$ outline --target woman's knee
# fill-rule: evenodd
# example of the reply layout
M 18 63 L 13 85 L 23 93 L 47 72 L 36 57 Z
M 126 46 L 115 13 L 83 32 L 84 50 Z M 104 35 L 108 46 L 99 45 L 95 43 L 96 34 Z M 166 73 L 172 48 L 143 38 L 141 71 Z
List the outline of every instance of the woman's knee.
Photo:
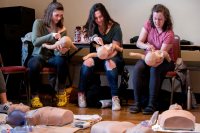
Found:
M 57 56 L 53 59 L 55 60 L 55 65 L 59 66 L 57 67 L 62 67 L 62 66 L 66 67 L 67 63 L 67 59 L 65 57 L 61 56 Z
M 140 67 L 139 67 L 135 65 L 133 67 L 133 73 L 136 73 L 140 71 Z
M 37 70 L 41 68 L 42 64 L 39 58 L 35 57 L 31 57 L 33 58 L 29 58 L 31 59 L 29 60 L 27 65 L 29 69 L 30 68 L 32 70 Z
M 139 72 L 145 70 L 145 65 L 143 61 L 139 61 L 134 65 L 133 72 Z
M 94 60 L 91 58 L 88 59 L 83 62 L 83 63 L 85 66 L 90 67 L 94 66 Z
M 114 70 L 112 69 L 116 68 L 116 63 L 112 60 L 107 60 L 105 63 L 106 69 L 109 70 Z
M 150 71 L 150 75 L 160 75 L 161 71 L 159 68 L 155 67 L 151 67 Z

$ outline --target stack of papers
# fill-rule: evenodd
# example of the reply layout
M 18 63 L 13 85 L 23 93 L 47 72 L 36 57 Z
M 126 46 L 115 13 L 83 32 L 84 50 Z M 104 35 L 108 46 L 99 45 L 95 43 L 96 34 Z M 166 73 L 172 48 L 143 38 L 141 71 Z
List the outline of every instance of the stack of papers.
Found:
M 102 120 L 102 117 L 96 114 L 92 115 L 74 115 L 74 121 L 72 125 L 75 127 L 82 128 L 82 129 L 90 127 L 94 124 Z

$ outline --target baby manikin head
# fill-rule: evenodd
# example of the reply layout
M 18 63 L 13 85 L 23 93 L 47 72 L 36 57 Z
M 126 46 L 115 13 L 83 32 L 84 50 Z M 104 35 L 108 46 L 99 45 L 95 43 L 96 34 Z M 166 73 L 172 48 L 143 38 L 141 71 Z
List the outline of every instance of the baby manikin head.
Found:
M 63 36 L 59 41 L 60 44 L 61 42 L 61 46 L 66 48 L 70 48 L 77 49 L 77 48 L 73 43 L 70 37 L 66 36 Z
M 101 46 L 97 48 L 97 57 L 100 59 L 106 59 L 108 57 L 109 53 L 107 48 L 103 46 Z
M 146 54 L 145 59 L 145 63 L 149 66 L 154 66 L 155 67 L 159 65 L 163 62 L 164 58 L 164 56 L 162 52 L 158 50 L 154 51 L 150 51 Z

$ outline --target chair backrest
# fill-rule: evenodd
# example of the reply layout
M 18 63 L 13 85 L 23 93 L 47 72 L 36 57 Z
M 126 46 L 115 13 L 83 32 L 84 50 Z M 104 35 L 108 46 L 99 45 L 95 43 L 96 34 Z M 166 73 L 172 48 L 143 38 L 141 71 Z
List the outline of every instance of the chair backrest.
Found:
M 180 42 L 180 37 L 177 35 L 174 36 L 173 50 L 174 60 L 176 61 L 178 57 L 179 59 L 181 57 L 181 53 Z

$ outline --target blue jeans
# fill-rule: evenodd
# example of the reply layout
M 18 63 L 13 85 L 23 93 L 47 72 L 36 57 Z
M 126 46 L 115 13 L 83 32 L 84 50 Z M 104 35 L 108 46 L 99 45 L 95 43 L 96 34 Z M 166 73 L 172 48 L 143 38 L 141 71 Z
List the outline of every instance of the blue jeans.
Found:
M 32 56 L 28 62 L 29 74 L 30 85 L 32 94 L 36 95 L 41 87 L 41 79 L 40 72 L 43 68 L 44 67 L 52 67 L 56 69 L 57 73 L 57 75 L 56 75 L 58 83 L 56 84 L 55 89 L 57 91 L 63 90 L 65 88 L 67 75 L 68 73 L 68 65 L 66 57 L 62 56 L 54 56 L 52 57 L 48 60 L 47 61 L 42 58 L 38 56 L 34 56 L 33 58 Z M 50 76 L 54 76 L 50 78 L 52 79 L 52 78 L 56 76 L 54 75 L 52 75 Z M 55 85 L 55 83 L 52 84 Z
M 114 96 L 118 96 L 118 71 L 121 71 L 124 66 L 124 62 L 122 57 L 118 55 L 118 56 L 113 57 L 111 60 L 114 61 L 117 67 L 111 70 L 107 70 L 105 64 L 106 60 L 101 60 L 98 58 L 93 58 L 94 60 L 94 66 L 90 67 L 88 67 L 83 64 L 81 67 L 80 74 L 79 87 L 78 87 L 80 92 L 84 92 L 85 94 L 87 91 L 88 86 L 89 88 L 91 81 L 92 83 L 92 78 L 94 78 L 94 70 L 102 70 L 102 68 L 104 68 L 109 85 L 111 89 L 111 95 Z
M 173 61 L 169 62 L 168 63 L 165 59 L 162 64 L 161 64 L 157 67 L 151 67 L 147 66 L 145 62 L 143 60 L 139 60 L 135 65 L 133 71 L 133 83 L 134 95 L 134 99 L 136 104 L 140 105 L 142 101 L 142 96 L 145 92 L 149 94 L 148 103 L 148 105 L 152 105 L 154 106 L 158 104 L 157 102 L 158 102 L 157 100 L 160 87 L 165 75 L 168 71 L 173 70 L 175 66 Z

